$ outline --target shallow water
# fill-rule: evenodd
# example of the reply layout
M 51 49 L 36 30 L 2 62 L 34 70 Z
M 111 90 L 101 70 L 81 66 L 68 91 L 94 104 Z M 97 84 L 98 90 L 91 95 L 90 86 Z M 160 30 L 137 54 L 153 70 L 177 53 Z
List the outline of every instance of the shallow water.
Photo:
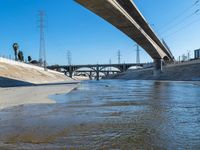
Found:
M 11 108 L 0 111 L 0 149 L 6 148 L 9 149 L 95 149 L 200 149 L 200 86 L 184 82 L 169 82 L 147 81 L 102 80 L 100 81 L 87 81 L 82 83 L 79 88 L 68 94 L 50 96 L 58 103 L 45 105 L 30 105 Z

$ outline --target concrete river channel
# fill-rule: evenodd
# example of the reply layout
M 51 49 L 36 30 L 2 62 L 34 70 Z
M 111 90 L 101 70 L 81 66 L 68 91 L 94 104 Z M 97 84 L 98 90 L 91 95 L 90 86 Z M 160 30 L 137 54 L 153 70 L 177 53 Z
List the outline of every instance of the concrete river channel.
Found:
M 99 81 L 86 81 L 81 83 L 80 86 L 68 94 L 56 95 L 50 97 L 58 102 L 54 104 L 26 105 L 5 109 L 0 111 L 0 149 L 48 149 L 78 149 L 82 150 L 89 149 L 104 149 L 123 150 L 146 149 L 167 149 L 171 150 L 180 149 L 200 149 L 200 84 L 188 82 L 170 82 L 148 81 L 103 80 Z

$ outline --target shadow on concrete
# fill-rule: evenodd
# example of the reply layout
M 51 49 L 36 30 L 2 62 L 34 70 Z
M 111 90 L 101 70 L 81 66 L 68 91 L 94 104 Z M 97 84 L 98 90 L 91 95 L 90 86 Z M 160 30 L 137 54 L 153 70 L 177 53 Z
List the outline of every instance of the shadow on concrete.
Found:
M 0 87 L 4 87 L 3 88 L 7 87 L 11 87 L 26 86 L 31 86 L 36 85 L 28 82 L 17 80 L 4 77 L 0 77 Z
M 0 86 L 1 88 L 12 87 L 27 86 L 41 86 L 56 85 L 71 84 L 77 84 L 81 82 L 78 81 L 73 81 L 69 82 L 69 81 L 64 82 L 50 83 L 39 84 L 35 84 L 28 82 L 17 80 L 4 77 L 0 77 Z
M 59 82 L 51 83 L 37 84 L 33 85 L 36 86 L 43 86 L 54 85 L 58 85 L 71 84 L 77 84 L 81 82 L 79 81 L 70 81 L 72 82 L 67 81 L 65 82 Z

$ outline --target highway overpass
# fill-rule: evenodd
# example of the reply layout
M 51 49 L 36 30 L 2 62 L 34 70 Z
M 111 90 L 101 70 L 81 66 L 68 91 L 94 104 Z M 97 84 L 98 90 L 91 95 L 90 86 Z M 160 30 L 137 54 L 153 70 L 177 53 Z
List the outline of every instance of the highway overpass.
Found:
M 172 54 L 166 44 L 161 42 L 161 41 L 152 29 L 148 23 L 140 12 L 136 6 L 133 1 L 129 0 L 74 0 L 86 8 L 90 10 L 110 23 L 124 33 L 142 47 L 153 59 L 155 63 L 155 68 L 158 73 L 161 69 L 162 71 L 162 60 L 167 61 L 174 61 L 174 58 Z

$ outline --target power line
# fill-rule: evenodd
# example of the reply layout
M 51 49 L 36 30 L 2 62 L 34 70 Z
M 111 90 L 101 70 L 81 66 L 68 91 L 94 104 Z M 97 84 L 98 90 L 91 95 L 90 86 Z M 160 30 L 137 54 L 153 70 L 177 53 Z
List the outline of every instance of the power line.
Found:
M 197 19 L 187 24 L 178 30 L 177 29 L 174 33 L 173 31 L 172 33 L 165 36 L 163 37 L 169 37 L 179 32 L 188 27 L 192 27 L 190 26 L 192 25 L 199 22 L 200 20 L 200 18 Z
M 199 2 L 200 4 L 200 0 L 196 0 L 193 4 L 188 7 L 184 9 L 174 17 L 167 23 L 166 23 L 160 27 L 163 29 L 164 29 L 170 25 L 174 22 L 176 22 L 178 17 L 179 18 L 180 18 L 185 14 L 195 7 L 198 6 Z M 165 25 L 168 24 L 167 26 Z
M 184 21 L 190 18 L 195 15 L 197 15 L 200 9 L 196 9 L 193 13 L 187 16 L 186 16 L 174 24 L 172 24 L 168 26 L 166 26 L 168 27 L 164 29 L 161 33 L 161 34 L 168 30 L 169 32 L 171 28 L 172 30 L 175 26 L 185 23 L 182 21 Z M 176 21 L 177 21 L 177 20 L 176 19 Z
M 200 1 L 200 0 L 196 0 L 196 3 L 195 1 L 194 5 L 198 5 Z

